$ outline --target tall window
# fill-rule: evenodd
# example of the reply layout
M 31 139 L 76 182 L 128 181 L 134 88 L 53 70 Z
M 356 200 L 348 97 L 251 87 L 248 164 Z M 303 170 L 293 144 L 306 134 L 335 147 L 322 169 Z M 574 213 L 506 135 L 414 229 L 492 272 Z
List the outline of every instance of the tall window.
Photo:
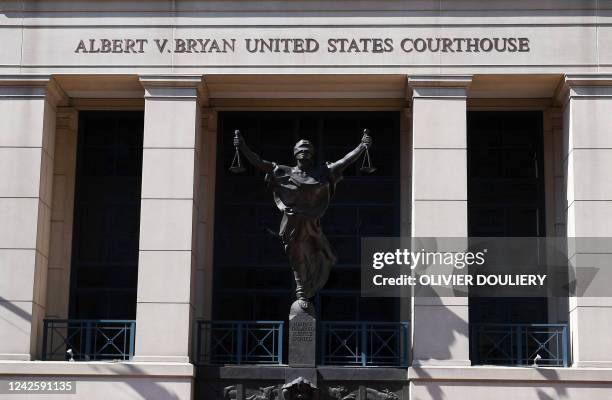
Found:
M 311 140 L 315 147 L 315 158 L 317 162 L 334 161 L 343 156 L 360 142 L 362 129 L 369 128 L 373 135 L 372 160 L 378 169 L 372 176 L 359 172 L 361 159 L 346 171 L 328 210 L 322 220 L 323 230 L 338 255 L 338 264 L 333 267 L 327 284 L 315 300 L 321 320 L 377 320 L 392 321 L 397 319 L 397 302 L 393 299 L 376 299 L 360 298 L 360 237 L 365 236 L 390 236 L 399 234 L 399 121 L 397 113 L 369 112 L 229 112 L 220 114 L 218 149 L 216 217 L 215 216 L 214 319 L 285 320 L 294 297 L 293 275 L 277 235 L 282 214 L 273 203 L 271 191 L 266 187 L 263 174 L 246 164 L 247 172 L 233 175 L 228 170 L 234 155 L 232 141 L 234 129 L 240 129 L 248 145 L 265 159 L 288 165 L 295 165 L 292 149 L 297 140 L 304 138 Z
M 70 318 L 113 319 L 135 319 L 140 208 L 143 131 L 143 112 L 105 112 L 80 112 L 78 140 L 71 278 Z
M 469 235 L 475 237 L 524 237 L 545 236 L 542 112 L 468 112 L 467 118 L 468 168 L 468 227 Z M 547 322 L 547 304 L 545 298 L 476 298 L 470 298 L 470 322 L 503 323 L 540 323 Z

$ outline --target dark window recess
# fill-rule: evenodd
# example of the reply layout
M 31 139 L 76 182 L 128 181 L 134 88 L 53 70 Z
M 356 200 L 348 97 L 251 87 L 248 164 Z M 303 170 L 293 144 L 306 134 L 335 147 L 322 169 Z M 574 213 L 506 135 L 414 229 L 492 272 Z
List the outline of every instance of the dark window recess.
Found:
M 526 237 L 545 236 L 544 188 L 543 157 L 543 117 L 541 112 L 467 112 L 468 191 L 468 234 L 473 237 Z M 470 323 L 547 323 L 547 302 L 545 298 L 487 298 L 471 297 L 470 302 Z
M 365 175 L 360 172 L 361 159 L 346 171 L 328 210 L 322 220 L 323 230 L 337 253 L 339 261 L 332 269 L 328 283 L 315 300 L 321 320 L 365 320 L 396 321 L 398 314 L 398 302 L 394 299 L 360 299 L 360 237 L 365 236 L 390 236 L 399 234 L 399 119 L 397 113 L 369 112 L 229 112 L 220 114 L 219 125 L 215 230 L 214 283 L 213 319 L 237 320 L 286 320 L 290 305 L 295 299 L 292 273 L 277 234 L 282 214 L 274 205 L 271 192 L 266 186 L 263 174 L 246 165 L 247 171 L 241 174 L 232 174 L 228 169 L 234 155 L 232 141 L 234 129 L 240 129 L 249 146 L 267 160 L 295 166 L 292 149 L 297 140 L 303 138 L 310 139 L 315 146 L 315 157 L 318 162 L 335 161 L 343 156 L 360 142 L 362 129 L 367 127 L 371 130 L 374 144 L 371 153 L 373 163 L 378 169 L 373 175 Z
M 542 112 L 468 112 L 467 124 L 468 132 L 468 202 L 469 232 L 470 236 L 492 237 L 524 237 L 545 236 Z
M 135 319 L 137 278 L 143 134 L 143 112 L 115 112 L 93 111 L 79 113 L 79 125 L 77 159 L 71 279 L 70 318 L 113 319 Z

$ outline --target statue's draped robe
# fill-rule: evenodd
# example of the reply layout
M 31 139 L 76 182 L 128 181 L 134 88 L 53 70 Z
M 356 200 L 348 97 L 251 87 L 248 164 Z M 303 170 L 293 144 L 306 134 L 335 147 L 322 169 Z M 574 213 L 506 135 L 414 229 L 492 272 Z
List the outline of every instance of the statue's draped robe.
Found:
M 265 177 L 273 191 L 275 203 L 283 213 L 279 234 L 292 268 L 294 272 L 297 286 L 296 291 L 298 298 L 311 298 L 326 284 L 331 267 L 336 263 L 336 257 L 320 226 L 320 219 L 325 212 L 334 193 L 336 184 L 342 179 L 341 173 L 333 173 L 328 164 L 313 169 L 310 173 L 304 173 L 296 167 L 292 167 L 281 165 L 275 165 L 273 172 Z

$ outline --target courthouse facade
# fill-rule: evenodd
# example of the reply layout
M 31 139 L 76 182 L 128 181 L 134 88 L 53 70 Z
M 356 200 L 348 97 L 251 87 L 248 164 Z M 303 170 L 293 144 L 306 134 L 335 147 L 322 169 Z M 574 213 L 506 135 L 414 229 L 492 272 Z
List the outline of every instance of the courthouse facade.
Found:
M 120 0 L 7 0 L 0 3 L 0 380 L 75 380 L 77 393 L 62 398 L 95 399 L 279 399 L 287 377 L 287 316 L 292 299 L 292 276 L 276 234 L 280 218 L 261 174 L 249 167 L 240 175 L 228 171 L 234 157 L 233 132 L 239 128 L 250 147 L 267 159 L 288 164 L 296 139 L 310 138 L 321 161 L 334 161 L 358 144 L 364 128 L 372 131 L 371 161 L 378 171 L 367 175 L 356 165 L 347 171 L 322 224 L 340 259 L 315 301 L 319 317 L 316 388 L 320 399 L 612 399 L 612 297 L 526 298 L 361 298 L 358 252 L 362 236 L 450 237 L 503 236 L 612 237 L 612 3 L 600 0 L 249 1 Z M 589 256 L 576 247 L 570 258 Z

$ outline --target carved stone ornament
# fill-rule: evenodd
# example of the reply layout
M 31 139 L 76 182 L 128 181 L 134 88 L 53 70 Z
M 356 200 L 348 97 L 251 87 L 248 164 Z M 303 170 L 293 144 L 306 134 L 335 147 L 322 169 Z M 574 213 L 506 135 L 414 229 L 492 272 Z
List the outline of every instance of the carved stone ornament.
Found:
M 223 400 L 236 400 L 237 398 L 237 390 L 235 385 L 231 385 L 224 388 L 223 389 Z
M 380 391 L 376 389 L 370 388 L 364 388 L 363 393 L 359 390 L 351 391 L 344 386 L 340 385 L 339 386 L 329 387 L 328 390 L 329 396 L 334 399 L 341 400 L 398 400 L 398 396 L 393 392 L 387 389 L 383 389 Z M 360 393 L 360 392 L 365 395 L 364 399 Z
M 246 396 L 246 400 L 272 400 L 276 398 L 276 390 L 277 386 L 268 386 L 266 387 L 261 387 L 260 386 L 259 391 L 248 396 Z
M 398 396 L 394 393 L 388 390 L 389 389 L 384 389 L 381 391 L 379 391 L 375 389 L 370 388 L 366 388 L 366 399 L 364 400 L 398 400 Z
M 284 400 L 317 400 L 317 387 L 308 380 L 302 377 L 298 377 L 292 381 L 282 386 L 282 391 Z
M 334 399 L 341 400 L 356 400 L 358 391 L 355 391 L 351 392 L 344 386 L 337 386 L 335 387 L 329 387 L 328 390 L 329 395 Z

